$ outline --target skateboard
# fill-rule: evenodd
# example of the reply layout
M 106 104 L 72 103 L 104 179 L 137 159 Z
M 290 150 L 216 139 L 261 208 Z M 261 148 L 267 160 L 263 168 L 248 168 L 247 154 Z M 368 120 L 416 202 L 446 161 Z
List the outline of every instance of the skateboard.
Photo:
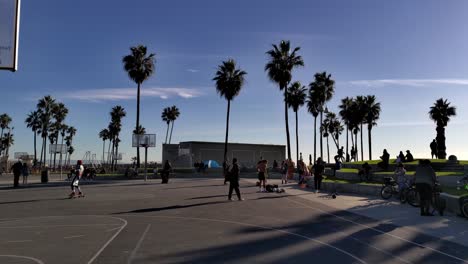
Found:
M 70 194 L 68 198 L 71 199 L 79 198 L 83 198 L 86 196 L 83 194 L 76 195 L 74 194 Z

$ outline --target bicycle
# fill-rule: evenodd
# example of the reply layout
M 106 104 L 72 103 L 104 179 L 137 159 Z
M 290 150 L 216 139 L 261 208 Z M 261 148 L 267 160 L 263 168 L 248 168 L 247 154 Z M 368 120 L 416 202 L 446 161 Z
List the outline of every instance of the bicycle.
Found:
M 443 216 L 445 208 L 446 208 L 446 201 L 440 197 L 440 194 L 442 191 L 441 187 L 439 183 L 435 183 L 435 185 L 432 192 L 431 202 L 432 212 L 430 213 L 435 214 L 433 213 L 437 211 L 441 217 L 442 216 Z
M 464 217 L 468 218 L 468 196 L 466 196 L 460 198 L 460 208 L 461 212 Z M 459 190 L 463 189 L 467 191 L 468 191 L 468 176 L 466 176 L 461 179 L 462 180 L 457 181 L 457 190 Z
M 386 177 L 385 176 L 383 185 L 380 193 L 382 198 L 386 200 L 390 199 L 393 195 L 398 195 L 399 197 L 400 202 L 405 203 L 406 201 L 406 197 L 404 193 L 399 191 L 398 183 L 391 177 Z
M 418 192 L 417 192 L 415 184 L 412 184 L 411 186 L 407 188 L 403 191 L 403 195 L 404 195 L 406 200 L 408 203 L 409 204 L 414 207 L 419 207 L 420 205 L 420 200 Z

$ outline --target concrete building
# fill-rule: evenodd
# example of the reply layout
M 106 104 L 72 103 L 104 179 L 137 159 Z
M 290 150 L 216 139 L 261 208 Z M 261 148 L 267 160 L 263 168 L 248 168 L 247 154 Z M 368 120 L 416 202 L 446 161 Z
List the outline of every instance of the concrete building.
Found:
M 170 161 L 174 167 L 185 168 L 193 167 L 194 163 L 202 161 L 213 160 L 222 165 L 224 153 L 224 142 L 210 142 L 188 141 L 186 142 L 181 142 L 178 144 L 163 144 L 162 159 L 164 163 L 165 159 Z M 254 167 L 260 158 L 261 157 L 269 161 L 270 167 L 275 159 L 280 164 L 285 159 L 286 145 L 253 144 L 241 143 L 228 143 L 228 148 L 227 157 L 230 164 L 233 157 L 237 158 L 239 163 L 243 167 Z

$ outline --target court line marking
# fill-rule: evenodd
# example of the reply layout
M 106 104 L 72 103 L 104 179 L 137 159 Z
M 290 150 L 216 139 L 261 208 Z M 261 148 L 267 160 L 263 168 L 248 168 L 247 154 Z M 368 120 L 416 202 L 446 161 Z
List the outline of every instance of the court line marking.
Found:
M 120 226 L 115 228 L 114 228 L 104 231 L 106 232 L 110 232 L 116 230 L 120 228 Z
M 143 241 L 151 226 L 151 224 L 148 224 L 148 225 L 140 238 L 136 245 L 134 249 L 131 253 L 127 262 L 129 264 L 131 264 L 136 254 L 136 253 L 139 249 Z
M 429 250 L 457 260 L 466 263 L 468 263 L 468 261 L 452 255 L 436 249 L 429 246 L 426 246 L 406 239 L 380 230 L 364 224 L 359 223 L 349 219 L 330 213 L 318 208 L 316 208 L 301 202 L 295 201 L 287 197 L 285 198 L 297 204 L 299 204 L 311 209 L 315 210 L 328 215 L 333 216 L 346 222 L 348 222 L 374 231 L 381 234 L 386 235 L 399 240 L 412 244 L 419 247 L 424 248 Z
M 118 217 L 114 217 L 106 216 L 108 217 L 120 220 L 121 221 L 124 223 L 116 233 L 102 246 L 99 250 L 87 263 L 88 264 L 90 264 L 94 262 L 97 258 L 112 241 L 116 238 L 127 225 L 128 223 L 126 220 Z
M 88 225 L 53 225 L 35 226 L 8 226 L 6 227 L 0 226 L 0 229 L 4 228 L 5 229 L 32 228 L 41 228 L 60 227 L 83 227 L 102 226 L 115 226 L 120 224 L 90 224 Z
M 290 235 L 302 238 L 308 240 L 313 241 L 319 244 L 329 247 L 338 251 L 356 260 L 361 263 L 368 263 L 363 260 L 349 252 L 327 243 L 313 238 L 295 233 L 280 229 L 276 229 L 276 228 L 257 225 L 246 223 L 236 221 L 216 219 L 206 218 L 185 217 L 169 216 L 145 216 L 133 215 L 129 214 L 128 216 L 144 217 L 155 218 L 165 218 L 174 219 L 191 220 L 206 221 L 226 223 L 235 224 L 239 225 L 259 228 L 267 230 L 270 230 Z
M 0 255 L 0 257 L 6 257 L 15 258 L 19 258 L 31 260 L 39 264 L 43 264 L 45 263 L 40 260 L 32 257 L 25 256 L 11 255 Z
M 31 242 L 34 240 L 13 240 L 11 241 L 7 241 L 7 243 L 16 243 L 27 242 Z
M 69 239 L 73 238 L 84 237 L 84 235 L 75 235 L 73 236 L 69 236 L 63 238 L 65 239 Z

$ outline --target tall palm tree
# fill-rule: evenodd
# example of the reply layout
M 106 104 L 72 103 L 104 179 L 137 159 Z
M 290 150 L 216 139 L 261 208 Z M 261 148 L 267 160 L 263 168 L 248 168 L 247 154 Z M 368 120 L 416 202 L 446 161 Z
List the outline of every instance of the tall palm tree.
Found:
M 137 111 L 136 124 L 135 128 L 138 129 L 140 122 L 140 88 L 141 84 L 145 81 L 154 73 L 155 67 L 155 54 L 152 53 L 147 56 L 147 47 L 142 45 L 138 45 L 138 46 L 130 48 L 132 54 L 123 57 L 123 62 L 125 71 L 127 72 L 130 79 L 134 81 L 137 85 Z M 137 147 L 137 167 L 140 168 L 140 154 L 139 147 Z
M 4 154 L 7 158 L 9 155 L 9 151 L 10 147 L 14 144 L 14 140 L 13 136 L 14 136 L 11 132 L 11 130 L 14 128 L 9 128 L 8 132 L 5 137 L 2 138 L 2 142 L 1 142 L 5 149 L 5 152 Z
M 103 147 L 102 158 L 102 162 L 104 165 L 105 161 L 105 143 L 109 138 L 109 131 L 106 127 L 106 129 L 102 129 L 99 133 L 99 139 L 100 137 L 103 141 Z
M 169 145 L 171 142 L 172 135 L 174 123 L 177 118 L 179 117 L 180 113 L 179 109 L 174 105 L 170 108 L 170 118 L 172 123 L 171 130 L 169 138 Z
M 288 159 L 291 160 L 290 136 L 289 132 L 289 128 L 287 98 L 287 88 L 292 79 L 292 70 L 297 67 L 305 65 L 301 56 L 296 54 L 300 49 L 300 47 L 298 47 L 291 49 L 289 41 L 282 40 L 278 46 L 274 44 L 271 46 L 274 48 L 265 53 L 269 56 L 269 60 L 265 66 L 265 71 L 267 71 L 269 76 L 270 80 L 278 84 L 280 91 L 284 91 L 284 98 L 285 123 L 287 142 Z
M 169 107 L 165 107 L 167 108 L 164 108 L 162 113 L 161 116 L 162 120 L 167 123 L 167 129 L 166 133 L 165 144 L 167 144 L 169 131 L 170 123 L 171 122 L 170 113 L 171 108 Z
M 25 120 L 25 122 L 28 128 L 31 128 L 34 134 L 34 160 L 33 164 L 36 165 L 37 161 L 37 146 L 36 141 L 39 128 L 40 130 L 41 124 L 40 119 L 40 115 L 38 111 L 31 111 Z
M 71 126 L 69 126 L 67 130 L 67 135 L 68 141 L 66 145 L 67 145 L 68 149 L 68 166 L 70 165 L 71 155 L 74 151 L 74 149 L 72 145 L 74 136 L 76 135 L 77 130 L 75 127 Z
M 109 126 L 109 130 L 111 133 L 112 137 L 111 139 L 113 144 L 112 149 L 112 169 L 114 169 L 115 160 L 114 156 L 118 155 L 118 143 L 120 142 L 119 135 L 121 131 L 122 123 L 122 118 L 126 116 L 126 112 L 124 108 L 122 106 L 118 105 L 114 107 L 113 107 L 110 114 L 111 116 L 111 122 Z M 139 124 L 136 128 L 142 128 Z
M 49 131 L 51 124 L 52 114 L 52 110 L 54 106 L 56 103 L 54 98 L 53 98 L 49 95 L 47 95 L 39 100 L 37 107 L 40 114 L 41 124 L 41 134 L 43 142 L 42 142 L 41 165 L 45 166 L 46 162 L 47 144 L 47 140 Z
M 293 83 L 288 88 L 288 97 L 287 95 L 288 101 L 288 106 L 292 108 L 295 114 L 296 132 L 296 160 L 299 161 L 299 153 L 298 120 L 298 112 L 299 108 L 305 104 L 306 98 L 306 93 L 307 89 L 299 82 L 297 81 Z
M 3 135 L 4 129 L 8 128 L 10 123 L 11 123 L 12 119 L 11 118 L 8 114 L 5 113 L 0 115 L 0 127 L 1 129 L 0 138 L 3 138 Z
M 73 146 L 70 146 L 68 149 L 68 166 L 70 166 L 71 155 L 73 154 L 75 150 Z
M 226 60 L 228 61 L 223 61 L 221 65 L 219 65 L 217 70 L 213 79 L 216 83 L 216 90 L 219 95 L 227 100 L 226 132 L 225 137 L 224 156 L 223 165 L 224 169 L 227 162 L 227 152 L 228 140 L 229 126 L 230 106 L 231 102 L 240 92 L 245 81 L 244 77 L 247 73 L 239 68 L 236 68 L 236 62 L 232 59 Z
M 52 114 L 55 121 L 56 132 L 55 135 L 55 144 L 58 144 L 58 139 L 61 128 L 65 119 L 68 114 L 68 109 L 62 102 L 55 104 L 55 105 L 52 110 Z M 53 166 L 55 169 L 56 160 L 56 156 L 57 152 L 55 152 L 54 155 L 54 161 Z
M 326 117 L 325 120 L 327 120 L 328 126 L 328 132 L 333 140 L 337 150 L 340 148 L 339 140 L 339 136 L 340 136 L 344 129 L 340 121 L 337 117 L 335 113 L 329 111 L 326 113 Z
M 375 95 L 369 95 L 365 97 L 365 100 L 366 108 L 367 112 L 365 118 L 365 122 L 368 126 L 368 134 L 369 156 L 369 160 L 372 160 L 372 148 L 371 131 L 373 127 L 377 125 L 377 120 L 378 120 L 380 116 L 381 108 L 380 102 L 377 102 L 376 99 Z
M 437 126 L 436 128 L 437 134 L 436 139 L 438 151 L 437 149 L 437 155 L 439 159 L 446 159 L 447 153 L 446 155 L 445 134 L 445 128 L 450 120 L 450 117 L 456 116 L 456 106 L 450 106 L 450 102 L 447 101 L 447 99 L 440 98 L 435 102 L 433 106 L 430 107 L 429 115 L 431 119 L 435 122 Z
M 364 159 L 363 144 L 363 124 L 364 124 L 366 120 L 365 118 L 368 111 L 365 97 L 363 96 L 357 96 L 356 99 L 356 105 L 358 110 L 355 114 L 355 115 L 359 122 L 360 127 L 360 131 L 361 149 L 361 161 L 365 160 Z
M 350 118 L 352 114 L 349 110 L 352 103 L 352 98 L 346 97 L 341 100 L 341 104 L 339 106 L 340 109 L 339 114 L 341 118 L 346 126 L 346 162 L 349 162 L 349 147 L 348 149 L 349 144 L 348 142 L 349 128 Z
M 317 118 L 319 114 L 319 109 L 318 111 L 319 105 L 318 100 L 316 96 L 313 94 L 315 94 L 313 90 L 311 89 L 310 88 L 308 95 L 307 102 L 307 106 L 308 112 L 312 114 L 314 118 L 314 163 L 317 159 L 316 150 L 316 136 L 317 122 Z
M 330 163 L 329 146 L 329 128 L 331 120 L 330 120 L 326 117 L 321 124 L 320 129 L 321 134 L 326 138 L 327 150 L 327 162 Z
M 348 116 L 349 125 L 349 129 L 354 136 L 354 140 L 352 134 L 351 137 L 352 145 L 355 151 L 355 161 L 359 160 L 358 159 L 358 149 L 357 147 L 358 143 L 357 136 L 360 130 L 360 126 L 362 119 L 362 118 L 359 113 L 360 109 L 360 108 L 355 99 L 353 97 L 349 106 L 349 112 L 352 114 Z
M 61 124 L 60 128 L 61 142 L 61 146 L 59 158 L 59 168 L 63 168 L 62 167 L 63 149 L 62 149 L 64 145 L 64 139 L 67 131 L 69 127 L 65 124 Z
M 144 128 L 141 124 L 138 128 L 139 129 L 134 129 L 133 132 L 133 134 L 142 135 L 144 135 L 146 132 L 145 126 Z
M 319 105 L 318 109 L 320 114 L 320 122 L 322 125 L 323 119 L 323 113 L 325 109 L 325 105 L 332 97 L 334 93 L 334 87 L 335 81 L 331 78 L 331 74 L 327 74 L 326 72 L 321 72 L 314 75 L 315 80 L 309 84 L 310 90 L 314 93 L 313 96 L 317 98 L 318 105 Z M 321 155 L 323 158 L 323 153 L 322 130 L 320 130 L 320 147 Z

